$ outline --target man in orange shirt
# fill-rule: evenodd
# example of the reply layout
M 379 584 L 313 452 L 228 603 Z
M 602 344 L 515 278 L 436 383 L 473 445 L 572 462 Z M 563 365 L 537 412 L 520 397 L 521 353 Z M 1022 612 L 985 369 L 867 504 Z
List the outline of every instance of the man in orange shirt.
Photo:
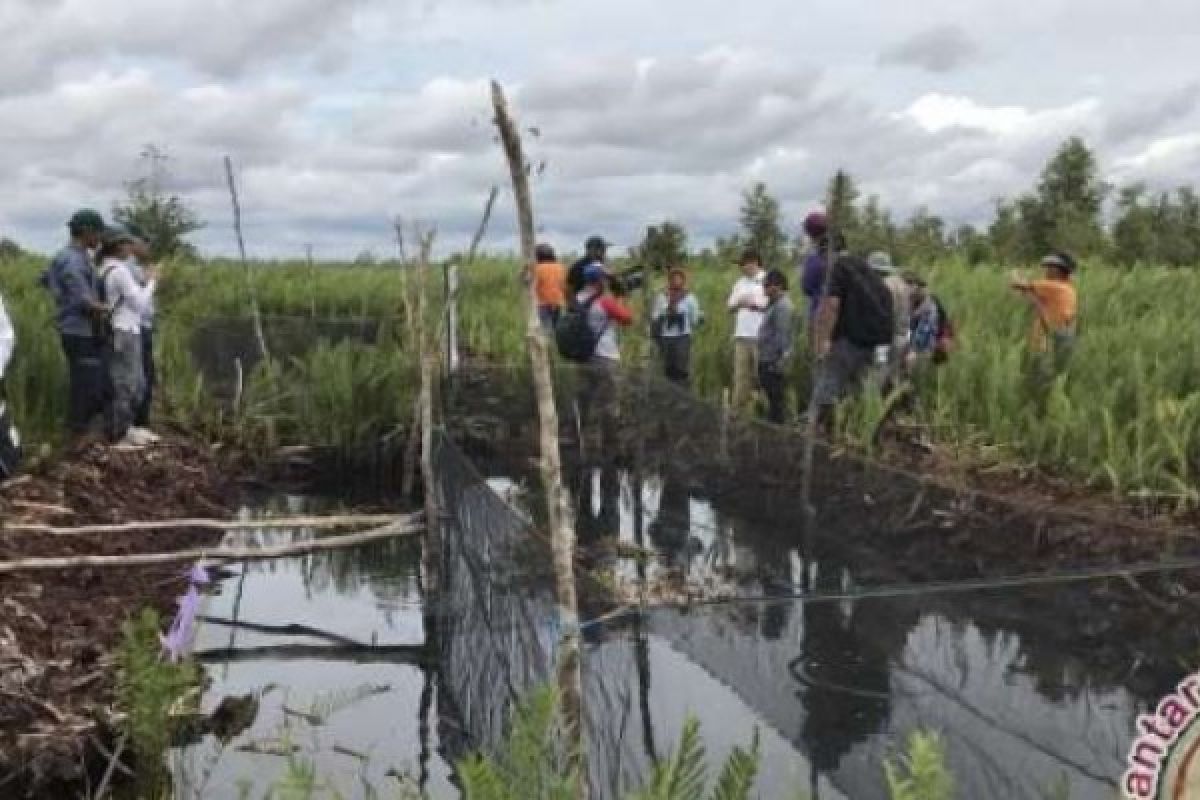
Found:
M 567 270 L 557 259 L 554 249 L 550 245 L 541 244 L 536 247 L 536 264 L 534 270 L 534 279 L 539 318 L 544 329 L 552 333 L 566 303 L 566 288 Z
M 1024 296 L 1032 306 L 1035 314 L 1030 335 L 1030 349 L 1039 360 L 1044 377 L 1051 378 L 1064 369 L 1074 347 L 1077 315 L 1077 293 L 1071 279 L 1077 267 L 1074 259 L 1066 252 L 1054 252 L 1040 262 L 1045 274 L 1043 280 L 1028 280 L 1013 272 L 1011 287 Z

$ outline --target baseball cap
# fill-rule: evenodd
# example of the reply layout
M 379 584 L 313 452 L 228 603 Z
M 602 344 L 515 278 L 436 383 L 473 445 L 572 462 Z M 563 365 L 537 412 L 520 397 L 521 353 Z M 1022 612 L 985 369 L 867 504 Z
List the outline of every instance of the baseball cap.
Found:
M 107 246 L 125 242 L 133 242 L 135 238 L 128 230 L 120 226 L 111 226 L 104 229 L 101 236 L 102 243 Z
M 85 208 L 77 211 L 71 216 L 67 224 L 69 229 L 73 232 L 91 231 L 102 232 L 106 227 L 103 218 L 100 213 L 92 209 Z
M 588 238 L 585 243 L 585 249 L 590 250 L 599 250 L 606 249 L 611 246 L 609 242 L 602 237 L 597 235 L 595 235 Z
M 828 230 L 828 217 L 823 211 L 813 211 L 806 216 L 803 225 L 805 233 L 812 238 L 818 238 L 824 235 Z
M 1054 252 L 1044 257 L 1041 262 L 1041 266 L 1046 267 L 1057 267 L 1063 270 L 1070 275 L 1076 271 L 1077 266 L 1073 258 L 1069 254 L 1062 252 Z

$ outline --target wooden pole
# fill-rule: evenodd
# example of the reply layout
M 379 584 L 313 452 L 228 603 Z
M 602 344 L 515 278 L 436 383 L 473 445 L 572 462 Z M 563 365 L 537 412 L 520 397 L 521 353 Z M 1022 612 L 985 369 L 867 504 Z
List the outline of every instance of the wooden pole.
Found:
M 478 248 L 487 230 L 499 190 L 498 186 L 492 186 L 489 193 L 479 224 L 469 246 L 465 263 L 469 266 L 476 260 Z
M 0 574 L 24 571 L 67 569 L 85 567 L 134 567 L 196 561 L 263 560 L 301 555 L 356 546 L 391 538 L 415 535 L 425 530 L 424 524 L 415 522 L 400 522 L 374 530 L 283 545 L 257 548 L 196 548 L 163 553 L 144 553 L 116 556 L 77 556 L 18 559 L 0 562 Z
M 528 283 L 526 316 L 527 324 L 526 338 L 530 355 L 539 420 L 540 470 L 546 502 L 547 521 L 552 545 L 560 636 L 557 652 L 557 678 L 564 719 L 571 739 L 580 777 L 577 796 L 586 800 L 588 793 L 587 759 L 583 743 L 581 655 L 581 643 L 574 571 L 575 533 L 572 526 L 569 500 L 563 484 L 558 432 L 559 427 L 547 339 L 542 333 L 537 313 L 534 282 Z M 498 82 L 493 81 L 491 88 L 495 119 L 511 175 L 520 234 L 522 260 L 527 271 L 535 261 L 535 230 L 527 167 L 517 126 L 510 115 L 504 91 Z
M 247 256 L 243 233 L 241 209 L 231 157 L 226 154 L 224 162 L 233 215 L 233 222 L 242 266 L 246 276 L 255 334 L 262 359 L 267 363 L 271 360 L 265 337 L 257 296 L 256 286 Z

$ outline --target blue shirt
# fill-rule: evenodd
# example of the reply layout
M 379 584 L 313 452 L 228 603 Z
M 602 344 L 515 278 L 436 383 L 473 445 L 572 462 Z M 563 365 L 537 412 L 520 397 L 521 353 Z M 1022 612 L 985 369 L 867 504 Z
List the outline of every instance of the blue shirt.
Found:
M 669 301 L 666 292 L 661 292 L 656 295 L 652 312 L 652 320 L 662 320 L 662 326 L 661 337 L 666 338 L 672 338 L 692 335 L 703 320 L 703 315 L 695 296 L 689 292 L 677 305 L 676 314 L 668 314 L 669 308 Z
M 44 280 L 57 305 L 56 322 L 59 332 L 64 335 L 93 337 L 93 328 L 89 309 L 97 297 L 95 277 L 90 256 L 85 248 L 72 244 L 65 248 L 56 255 L 45 274 Z

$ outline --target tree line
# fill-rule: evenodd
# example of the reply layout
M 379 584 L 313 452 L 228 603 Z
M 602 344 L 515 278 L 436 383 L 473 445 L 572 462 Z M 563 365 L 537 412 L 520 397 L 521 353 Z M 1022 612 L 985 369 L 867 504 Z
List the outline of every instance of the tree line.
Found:
M 966 223 L 952 228 L 944 219 L 923 206 L 900 223 L 876 194 L 863 198 L 853 176 L 841 169 L 834 173 L 827 189 L 829 212 L 854 249 L 865 252 L 884 249 L 900 264 L 918 264 L 956 257 L 971 265 L 1032 263 L 1051 250 L 1064 249 L 1080 257 L 1131 267 L 1139 265 L 1200 266 L 1200 196 L 1192 186 L 1182 186 L 1172 191 L 1151 192 L 1143 183 L 1116 188 L 1100 179 L 1096 155 L 1080 137 L 1072 137 L 1063 142 L 1044 167 L 1034 187 L 1017 197 L 996 200 L 992 222 L 983 228 Z M 807 245 L 801 237 L 789 237 L 778 201 L 761 181 L 744 190 L 737 234 L 720 238 L 704 255 L 731 262 L 741 250 L 753 246 L 769 266 L 784 266 L 795 261 Z M 679 223 L 668 221 L 649 227 L 639 247 L 631 254 L 647 266 L 660 269 L 679 262 L 688 255 L 687 233 Z

